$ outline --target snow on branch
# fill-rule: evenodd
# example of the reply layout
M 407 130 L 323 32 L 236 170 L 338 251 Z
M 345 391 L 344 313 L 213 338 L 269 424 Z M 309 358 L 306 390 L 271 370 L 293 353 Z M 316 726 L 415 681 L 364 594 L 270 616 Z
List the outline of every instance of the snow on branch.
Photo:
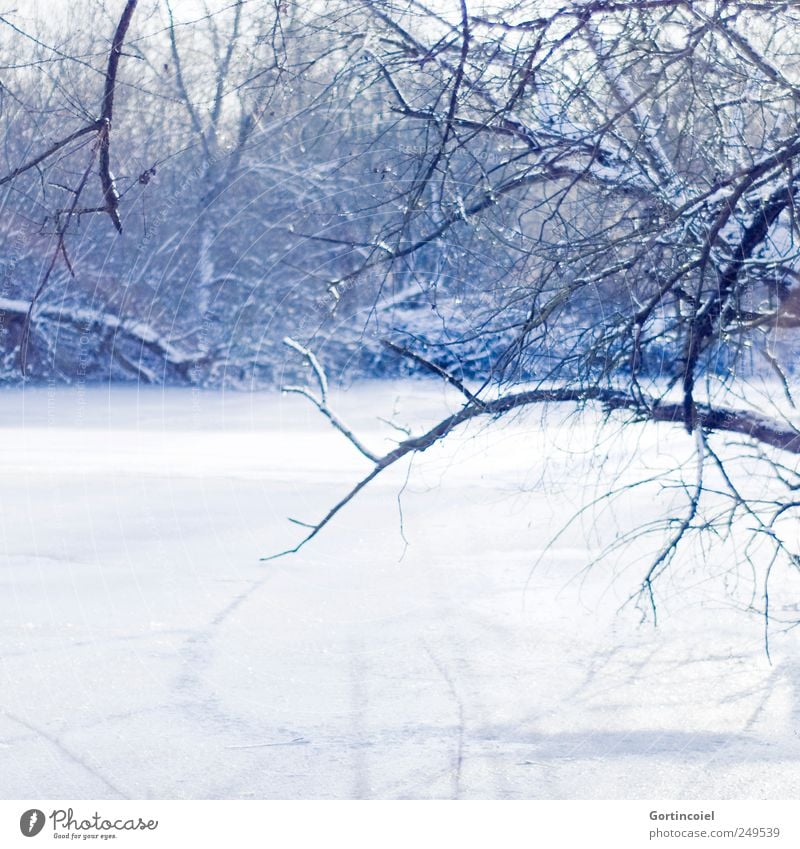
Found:
M 39 321 L 52 322 L 61 327 L 70 326 L 75 332 L 83 334 L 91 330 L 100 332 L 100 341 L 107 338 L 112 340 L 111 355 L 122 363 L 129 371 L 133 371 L 147 382 L 156 382 L 157 375 L 141 361 L 141 357 L 136 361 L 125 355 L 119 343 L 125 341 L 134 344 L 139 351 L 147 351 L 158 360 L 184 374 L 190 367 L 208 359 L 209 353 L 200 351 L 184 351 L 174 345 L 155 328 L 139 320 L 128 319 L 86 308 L 68 308 L 61 305 L 40 305 L 32 319 L 30 319 L 32 303 L 24 300 L 0 298 L 0 315 L 22 322 L 24 328 Z
M 283 343 L 294 350 L 307 360 L 315 375 L 320 391 L 320 399 L 323 404 L 327 403 L 328 384 L 326 375 L 321 365 L 315 355 L 307 348 L 303 346 L 292 338 L 287 336 L 283 339 Z
M 333 427 L 349 440 L 354 447 L 366 458 L 375 463 L 379 461 L 379 457 L 370 451 L 329 407 L 327 402 L 328 390 L 328 383 L 326 375 L 319 361 L 311 351 L 290 337 L 285 337 L 283 341 L 285 345 L 300 354 L 309 364 L 315 375 L 319 387 L 320 395 L 316 396 L 308 387 L 295 385 L 285 385 L 280 388 L 282 392 L 292 394 L 299 394 L 311 401 L 324 416 L 329 420 Z

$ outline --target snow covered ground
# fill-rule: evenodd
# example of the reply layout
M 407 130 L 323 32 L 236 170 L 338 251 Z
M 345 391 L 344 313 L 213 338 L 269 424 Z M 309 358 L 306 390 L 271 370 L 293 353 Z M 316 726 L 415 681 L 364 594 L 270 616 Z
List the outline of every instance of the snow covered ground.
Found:
M 645 488 L 590 510 L 546 551 L 548 540 L 574 510 L 609 486 L 691 454 L 691 441 L 676 428 L 647 426 L 599 434 L 596 418 L 553 412 L 546 432 L 538 411 L 487 427 L 483 422 L 415 460 L 378 481 L 298 555 L 264 564 L 258 559 L 295 542 L 303 531 L 286 518 L 317 519 L 367 468 L 367 463 L 301 398 L 134 388 L 42 389 L 0 392 L 0 796 L 7 798 L 792 798 L 800 794 L 800 637 L 796 630 L 774 631 L 771 666 L 764 653 L 762 620 L 742 608 L 750 577 L 721 550 L 686 556 L 660 580 L 658 628 L 628 598 L 637 588 L 649 553 L 634 546 L 586 571 L 598 548 L 637 521 L 663 515 L 669 492 Z M 361 385 L 337 396 L 338 408 L 376 450 L 396 435 L 378 416 L 416 424 L 431 422 L 454 400 L 435 383 Z M 789 575 L 773 591 L 797 592 Z

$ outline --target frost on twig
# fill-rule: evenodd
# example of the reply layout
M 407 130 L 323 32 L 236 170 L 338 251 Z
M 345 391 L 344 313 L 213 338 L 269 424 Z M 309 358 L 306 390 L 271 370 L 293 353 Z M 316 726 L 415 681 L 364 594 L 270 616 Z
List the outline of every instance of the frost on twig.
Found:
M 327 403 L 328 385 L 326 375 L 319 361 L 310 349 L 303 346 L 292 338 L 287 336 L 283 339 L 283 343 L 294 350 L 306 359 L 314 372 L 320 391 L 320 396 L 322 403 Z
M 335 429 L 345 436 L 360 453 L 372 462 L 377 463 L 379 458 L 369 450 L 328 406 L 328 384 L 325 372 L 315 355 L 307 348 L 290 337 L 285 337 L 283 343 L 301 355 L 308 363 L 314 373 L 319 389 L 319 395 L 315 395 L 312 390 L 305 386 L 293 385 L 284 385 L 281 392 L 301 395 L 311 401 L 324 416 L 328 419 Z

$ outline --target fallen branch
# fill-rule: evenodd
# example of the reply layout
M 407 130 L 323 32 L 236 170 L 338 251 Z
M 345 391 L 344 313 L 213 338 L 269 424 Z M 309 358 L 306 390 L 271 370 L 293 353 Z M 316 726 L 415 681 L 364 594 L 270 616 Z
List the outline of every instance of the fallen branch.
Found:
M 208 360 L 210 356 L 207 352 L 183 351 L 164 338 L 155 328 L 138 320 L 121 318 L 111 314 L 89 309 L 71 309 L 58 305 L 41 305 L 34 318 L 30 319 L 31 302 L 0 297 L 0 315 L 6 325 L 15 320 L 21 327 L 21 337 L 24 344 L 30 327 L 38 321 L 48 321 L 62 328 L 69 326 L 76 334 L 99 333 L 100 340 L 107 338 L 113 343 L 110 355 L 131 371 L 147 382 L 157 382 L 156 374 L 142 362 L 133 361 L 121 348 L 120 343 L 125 342 L 135 345 L 138 350 L 147 352 L 158 361 L 174 368 L 179 375 L 186 377 L 190 368 Z

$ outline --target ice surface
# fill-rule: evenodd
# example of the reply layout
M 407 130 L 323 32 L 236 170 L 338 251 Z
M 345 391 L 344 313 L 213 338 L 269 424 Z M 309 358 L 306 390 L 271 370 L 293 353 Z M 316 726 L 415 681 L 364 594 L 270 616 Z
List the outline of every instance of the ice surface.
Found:
M 153 389 L 42 389 L 0 392 L 0 584 L 2 674 L 0 698 L 0 795 L 6 798 L 616 798 L 792 798 L 800 792 L 800 666 L 796 630 L 774 632 L 771 666 L 763 650 L 763 622 L 735 601 L 750 578 L 718 551 L 677 563 L 659 584 L 660 618 L 656 629 L 627 598 L 640 582 L 648 551 L 633 548 L 586 571 L 586 565 L 611 536 L 664 513 L 670 492 L 643 490 L 589 511 L 548 550 L 547 541 L 571 513 L 609 487 L 692 453 L 691 440 L 677 428 L 646 426 L 600 432 L 595 416 L 552 412 L 545 432 L 538 411 L 493 425 L 477 424 L 413 462 L 377 481 L 301 554 L 264 564 L 258 559 L 295 542 L 303 531 L 286 518 L 317 519 L 369 466 L 302 398 Z M 364 384 L 334 395 L 333 405 L 374 450 L 386 449 L 396 435 L 378 415 L 420 427 L 458 402 L 434 383 Z

